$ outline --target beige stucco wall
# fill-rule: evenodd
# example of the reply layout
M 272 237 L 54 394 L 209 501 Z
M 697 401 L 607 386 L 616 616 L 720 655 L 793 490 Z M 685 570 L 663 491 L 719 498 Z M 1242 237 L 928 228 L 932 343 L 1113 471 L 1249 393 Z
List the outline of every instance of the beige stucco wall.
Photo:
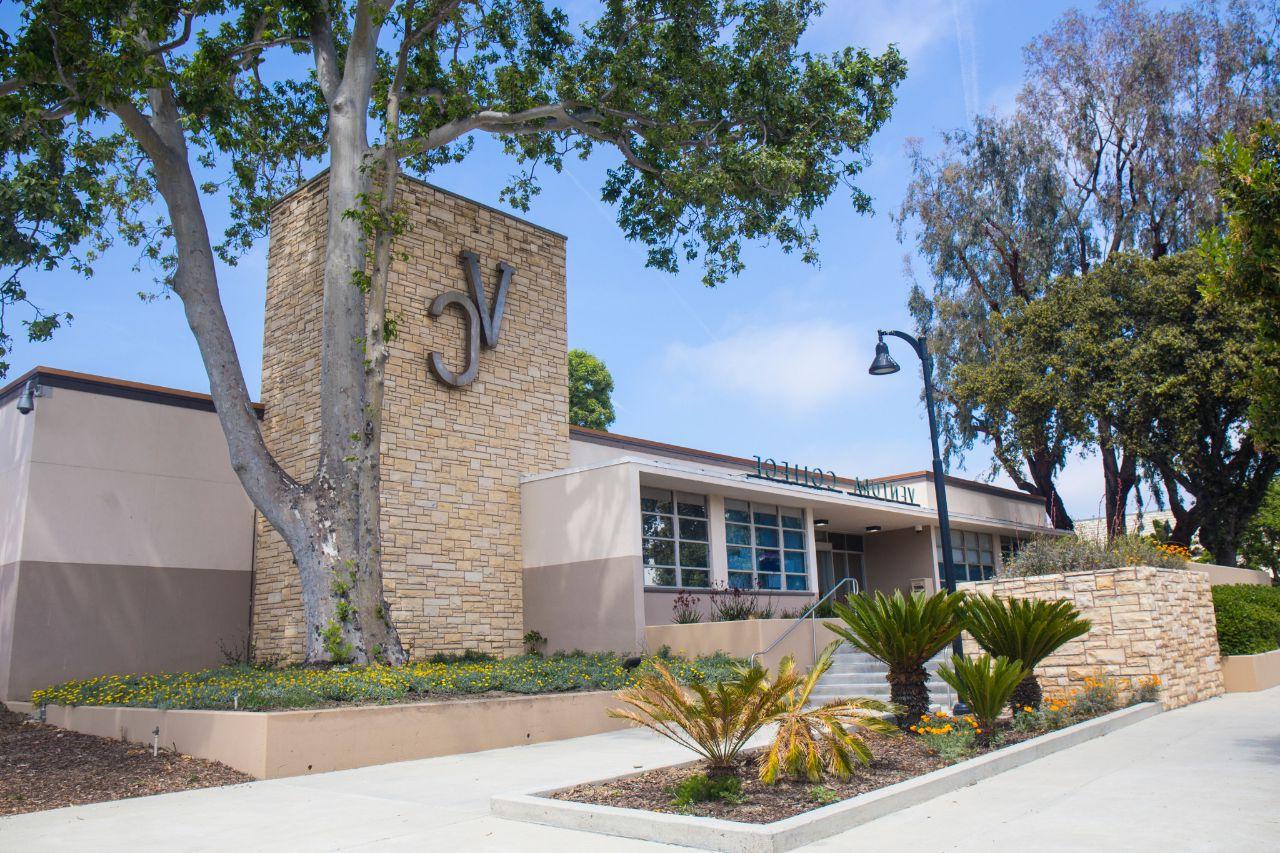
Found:
M 108 673 L 199 668 L 222 662 L 220 647 L 242 647 L 247 637 L 252 538 L 252 508 L 230 466 L 223 434 L 212 411 L 53 386 L 29 415 L 15 420 L 12 405 L 0 410 L 0 427 L 8 470 L 19 474 L 5 481 L 5 554 L 9 559 L 0 566 L 0 697 L 22 699 L 33 690 L 59 681 Z
M 667 645 L 677 656 L 696 657 L 721 653 L 740 658 L 747 658 L 766 649 L 791 628 L 790 633 L 768 654 L 761 657 L 761 662 L 770 669 L 775 668 L 784 656 L 791 655 L 799 667 L 810 667 L 815 659 L 815 651 L 820 652 L 828 644 L 838 638 L 824 627 L 827 623 L 838 624 L 838 620 L 807 620 L 793 629 L 794 621 L 781 619 L 754 619 L 723 622 L 713 622 L 679 625 L 651 625 L 644 630 L 650 652 Z
M 864 537 L 864 569 L 868 590 L 872 592 L 879 591 L 889 594 L 898 589 L 909 591 L 911 581 L 916 578 L 928 578 L 936 580 L 936 566 L 932 541 L 933 535 L 932 528 L 924 524 L 920 533 L 911 528 L 881 532 Z
M 1093 624 L 1089 634 L 1066 645 L 1043 662 L 1036 670 L 1046 694 L 1079 686 L 1088 675 L 1102 675 L 1134 680 L 1154 674 L 1162 680 L 1161 697 L 1166 707 L 1178 707 L 1223 693 L 1223 676 L 1219 659 L 1215 617 L 1208 576 L 1203 572 L 1145 567 L 1131 567 L 1095 572 L 1081 572 L 972 583 L 971 590 L 1003 597 L 1070 600 Z M 965 647 L 974 648 L 970 638 Z
M 1046 518 L 1043 503 L 1039 500 L 1030 500 L 1011 494 L 1002 494 L 984 490 L 979 483 L 971 488 L 961 484 L 948 481 L 946 491 L 949 513 L 1034 526 L 1045 526 Z M 936 508 L 936 493 L 931 479 L 921 476 L 913 478 L 893 481 L 897 484 L 913 488 L 916 500 L 922 506 Z
M 401 319 L 387 368 L 382 457 L 383 573 L 390 607 L 401 637 L 413 657 L 472 649 L 503 654 L 519 652 L 523 632 L 520 476 L 564 468 L 568 462 L 564 237 L 419 182 L 404 180 L 399 190 L 409 229 L 398 239 L 390 283 L 389 312 Z M 268 267 L 262 397 L 266 410 L 264 433 L 277 459 L 294 477 L 309 478 L 316 463 L 322 291 L 327 183 L 323 176 L 281 202 L 273 211 Z M 463 321 L 455 308 L 433 321 L 426 308 L 440 292 L 468 289 L 459 252 L 477 252 L 489 299 L 493 299 L 501 260 L 515 266 L 496 349 L 481 348 L 478 378 L 459 390 L 440 384 L 426 368 L 430 352 L 438 351 L 455 371 L 465 363 Z M 304 649 L 297 577 L 285 544 L 260 520 L 258 527 L 254 633 L 261 652 L 297 659 Z
M 1280 649 L 1260 654 L 1225 656 L 1221 659 L 1224 685 L 1226 692 L 1252 692 L 1280 686 Z
M 1212 586 L 1239 584 L 1254 585 L 1270 585 L 1271 579 L 1267 572 L 1252 569 L 1190 562 L 1187 566 L 1189 570 L 1204 572 L 1209 577 Z
M 163 710 L 135 708 L 49 706 L 46 711 L 48 723 L 81 732 L 150 746 L 155 728 L 160 727 L 160 744 L 184 754 L 217 761 L 260 779 L 281 778 L 578 737 L 626 728 L 630 723 L 607 716 L 606 710 L 620 705 L 612 691 L 585 692 L 425 703 L 274 712 Z

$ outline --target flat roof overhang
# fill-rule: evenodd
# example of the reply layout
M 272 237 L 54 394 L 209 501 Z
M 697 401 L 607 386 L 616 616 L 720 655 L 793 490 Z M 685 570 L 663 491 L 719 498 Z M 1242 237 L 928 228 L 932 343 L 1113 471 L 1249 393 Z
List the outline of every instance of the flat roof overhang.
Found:
M 925 524 L 937 526 L 937 514 L 932 508 L 848 494 L 843 491 L 828 491 L 775 481 L 758 479 L 730 471 L 702 468 L 635 457 L 622 457 L 604 462 L 522 477 L 523 483 L 618 465 L 635 466 L 641 485 L 691 492 L 710 493 L 742 500 L 774 503 L 813 510 L 815 518 L 826 518 L 829 523 L 826 529 L 852 533 L 863 533 L 868 526 L 879 525 L 883 531 L 906 529 Z M 949 516 L 953 527 L 977 531 L 1031 535 L 1056 535 L 1062 532 L 1046 526 L 1037 526 L 1015 521 L 951 512 Z

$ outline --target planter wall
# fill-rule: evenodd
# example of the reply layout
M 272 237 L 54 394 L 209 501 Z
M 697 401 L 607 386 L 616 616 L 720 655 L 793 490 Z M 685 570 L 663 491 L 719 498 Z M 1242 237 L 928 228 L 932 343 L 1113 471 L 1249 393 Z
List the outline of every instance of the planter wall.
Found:
M 1242 655 L 1224 656 L 1221 660 L 1223 679 L 1226 692 L 1252 692 L 1280 686 L 1280 648 L 1269 652 L 1252 655 Z
M 587 692 L 411 704 L 270 712 L 159 710 L 142 708 L 46 706 L 46 722 L 74 731 L 150 745 L 156 726 L 160 728 L 159 743 L 164 748 L 219 762 L 260 779 L 287 777 L 585 736 L 628 727 L 628 722 L 607 717 L 605 711 L 619 704 L 613 692 Z
M 1093 624 L 1091 632 L 1065 646 L 1036 669 L 1045 692 L 1069 689 L 1080 684 L 1087 676 L 1100 674 L 1132 679 L 1155 675 L 1161 679 L 1161 700 L 1170 709 L 1224 693 L 1209 575 L 1201 571 L 1144 567 L 1127 567 L 1095 572 L 1080 572 L 979 582 L 968 586 L 974 591 L 1005 597 L 1071 600 Z
M 652 625 L 644 628 L 648 650 L 652 653 L 666 644 L 677 655 L 695 657 L 722 652 L 731 656 L 745 658 L 766 648 L 792 626 L 794 620 L 774 619 L 755 619 L 726 622 L 711 622 L 692 624 Z M 765 666 L 773 669 L 785 655 L 793 655 L 799 667 L 810 667 L 815 660 L 814 647 L 818 651 L 837 638 L 823 626 L 826 621 L 837 624 L 838 620 L 819 620 L 799 625 L 773 652 L 761 659 Z

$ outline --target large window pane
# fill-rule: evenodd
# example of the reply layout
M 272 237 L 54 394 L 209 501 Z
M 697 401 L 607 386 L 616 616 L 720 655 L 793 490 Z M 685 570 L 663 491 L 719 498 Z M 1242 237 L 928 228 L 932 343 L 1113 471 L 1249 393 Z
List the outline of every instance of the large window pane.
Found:
M 762 527 L 757 526 L 755 529 L 755 545 L 762 547 L 775 548 L 779 546 L 779 532 L 776 528 Z
M 680 566 L 689 566 L 697 568 L 708 568 L 708 547 L 705 543 L 687 542 L 682 541 L 679 546 Z
M 774 527 L 778 526 L 777 514 L 775 506 L 761 505 L 753 505 L 752 511 L 753 515 L 753 520 L 756 525 Z
M 805 556 L 804 552 L 787 551 L 784 555 L 785 565 L 785 569 L 787 573 L 795 573 L 802 574 L 806 572 Z
M 803 529 L 803 515 L 801 511 L 783 508 L 781 512 L 782 527 L 799 530 Z
M 641 489 L 642 505 L 642 511 L 672 514 L 672 499 L 670 491 L 647 488 Z
M 776 574 L 760 574 L 758 577 L 758 586 L 760 589 L 773 590 L 781 590 L 781 576 Z
M 752 582 L 753 577 L 751 573 L 747 572 L 729 572 L 729 584 L 730 588 L 739 589 L 751 589 L 753 585 Z
M 753 569 L 752 558 L 752 553 L 750 547 L 727 547 L 728 566 L 730 570 L 737 570 L 750 571 Z
M 785 577 L 786 583 L 786 589 L 793 591 L 803 591 L 807 590 L 807 577 L 803 575 L 789 575 Z
M 669 540 L 653 539 L 645 539 L 643 549 L 643 559 L 646 566 L 675 566 L 675 543 Z
M 747 502 L 725 499 L 725 513 L 726 521 L 745 524 L 750 522 L 750 514 Z
M 680 518 L 679 522 L 680 540 L 686 540 L 707 541 L 708 537 L 708 529 L 706 520 Z
M 784 547 L 794 549 L 802 549 L 804 546 L 804 538 L 803 533 L 797 531 L 787 530 L 783 530 L 783 539 Z
M 687 494 L 677 494 L 677 506 L 678 514 L 682 516 L 697 518 L 706 518 L 706 498 L 702 496 Z
M 710 586 L 709 572 L 705 570 L 696 570 L 684 569 L 681 573 L 681 586 L 688 587 L 706 588 Z
M 675 586 L 675 570 L 671 568 L 653 567 L 646 567 L 645 578 L 645 584 L 655 586 Z
M 645 514 L 642 518 L 642 534 L 646 537 L 674 538 L 674 534 L 671 517 L 661 515 Z
M 775 550 L 769 550 L 757 549 L 756 554 L 756 568 L 758 572 L 777 573 L 781 571 L 781 566 L 780 553 Z
M 728 524 L 726 527 L 726 542 L 730 545 L 751 545 L 750 527 L 741 525 Z

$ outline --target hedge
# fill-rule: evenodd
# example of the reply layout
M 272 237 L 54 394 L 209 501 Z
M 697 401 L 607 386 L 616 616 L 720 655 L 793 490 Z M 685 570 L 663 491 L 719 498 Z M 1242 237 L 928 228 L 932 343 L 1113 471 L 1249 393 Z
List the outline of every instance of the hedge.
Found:
M 1222 655 L 1245 655 L 1263 653 L 1280 648 L 1280 587 L 1253 585 L 1226 585 L 1213 587 L 1212 591 L 1216 615 L 1219 644 Z

